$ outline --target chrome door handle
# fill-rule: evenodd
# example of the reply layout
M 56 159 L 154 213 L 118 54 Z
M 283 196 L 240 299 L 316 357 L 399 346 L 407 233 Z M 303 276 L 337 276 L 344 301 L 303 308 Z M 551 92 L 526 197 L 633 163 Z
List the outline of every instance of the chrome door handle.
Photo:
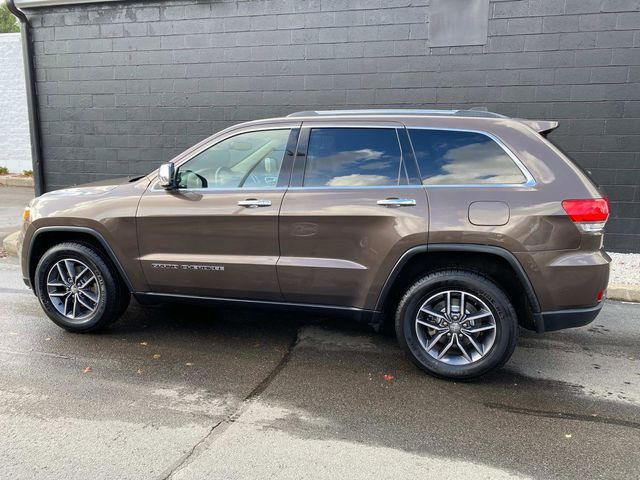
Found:
M 386 199 L 377 201 L 377 204 L 382 206 L 391 207 L 414 206 L 416 205 L 416 199 L 400 198 L 388 198 Z
M 239 207 L 240 206 L 244 206 L 242 207 L 250 208 L 267 207 L 272 205 L 272 204 L 271 200 L 259 199 L 248 199 L 238 202 Z

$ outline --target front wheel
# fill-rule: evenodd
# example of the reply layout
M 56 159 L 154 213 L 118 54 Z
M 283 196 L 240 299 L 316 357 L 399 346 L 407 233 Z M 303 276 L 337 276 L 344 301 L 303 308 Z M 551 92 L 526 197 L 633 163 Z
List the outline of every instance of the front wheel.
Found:
M 480 376 L 504 364 L 511 356 L 515 347 L 518 323 L 515 311 L 508 297 L 500 287 L 484 276 L 464 270 L 449 270 L 434 272 L 420 279 L 408 289 L 399 304 L 396 315 L 396 331 L 399 342 L 414 363 L 427 372 L 437 377 L 463 380 Z
M 89 245 L 81 243 L 70 242 L 56 245 L 51 248 L 41 257 L 35 272 L 35 290 L 44 311 L 56 324 L 71 332 L 89 332 L 103 329 L 117 319 L 126 309 L 130 295 L 122 286 L 116 271 L 109 260 L 100 251 Z

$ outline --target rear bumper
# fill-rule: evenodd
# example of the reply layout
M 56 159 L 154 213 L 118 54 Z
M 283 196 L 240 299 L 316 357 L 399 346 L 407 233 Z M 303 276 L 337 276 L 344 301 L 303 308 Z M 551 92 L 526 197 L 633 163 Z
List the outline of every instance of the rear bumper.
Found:
M 604 300 L 597 305 L 589 308 L 571 309 L 546 312 L 540 314 L 542 320 L 538 327 L 539 333 L 559 330 L 584 326 L 592 322 L 599 314 L 604 304 Z

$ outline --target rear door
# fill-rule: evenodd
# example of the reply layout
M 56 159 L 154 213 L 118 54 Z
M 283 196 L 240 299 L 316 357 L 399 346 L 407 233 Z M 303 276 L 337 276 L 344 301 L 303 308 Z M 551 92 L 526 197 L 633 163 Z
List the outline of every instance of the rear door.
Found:
M 417 244 L 427 244 L 428 208 L 426 193 L 419 182 L 415 163 L 403 124 L 389 122 L 355 122 L 339 121 L 330 125 L 325 122 L 305 122 L 302 126 L 290 187 L 284 197 L 280 214 L 280 258 L 277 265 L 278 277 L 284 299 L 290 302 L 373 309 L 382 286 L 391 268 L 406 250 Z

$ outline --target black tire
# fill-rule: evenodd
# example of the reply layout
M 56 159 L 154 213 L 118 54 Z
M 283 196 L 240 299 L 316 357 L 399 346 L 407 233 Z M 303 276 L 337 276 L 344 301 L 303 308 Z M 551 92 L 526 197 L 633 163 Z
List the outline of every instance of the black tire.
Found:
M 119 283 L 120 287 L 119 304 L 117 311 L 116 320 L 122 316 L 125 312 L 129 306 L 131 298 L 131 293 L 130 291 L 124 282 L 120 281 Z
M 59 326 L 71 332 L 78 333 L 95 332 L 105 328 L 118 319 L 127 307 L 129 302 L 130 294 L 121 281 L 116 270 L 109 259 L 99 250 L 88 244 L 77 242 L 69 242 L 56 245 L 45 252 L 38 262 L 35 273 L 35 291 L 42 307 L 49 318 Z M 86 310 L 86 316 L 75 320 L 63 315 L 54 304 L 55 299 L 60 297 L 52 297 L 48 294 L 49 289 L 64 292 L 68 290 L 66 286 L 47 287 L 47 279 L 59 261 L 67 259 L 80 262 L 90 270 L 86 275 L 93 274 L 95 280 L 91 286 L 97 299 L 94 303 L 85 300 L 95 311 Z M 63 276 L 56 273 L 51 274 L 59 278 Z M 65 304 L 64 311 L 68 311 Z M 58 308 L 63 308 L 59 303 Z M 68 272 L 63 268 L 64 273 Z
M 516 345 L 518 325 L 516 313 L 508 297 L 502 289 L 491 280 L 477 273 L 457 269 L 432 272 L 416 282 L 406 291 L 397 308 L 395 323 L 398 341 L 413 362 L 427 373 L 437 377 L 453 380 L 466 380 L 478 377 L 501 366 L 509 360 Z M 493 316 L 495 336 L 492 332 L 492 343 L 482 356 L 465 364 L 450 364 L 436 358 L 426 351 L 430 345 L 424 346 L 419 337 L 420 326 L 416 324 L 416 319 L 424 302 L 446 291 L 460 291 L 473 296 L 483 302 Z M 447 337 L 451 338 L 451 325 L 441 341 L 448 344 Z M 445 320 L 434 317 L 429 317 L 429 324 L 434 319 L 441 323 Z M 456 329 L 460 328 L 459 322 L 450 322 Z M 454 345 L 453 353 L 463 351 Z M 434 340 L 438 333 L 434 331 L 433 336 L 428 340 Z M 464 341 L 468 344 L 469 340 L 465 337 Z M 439 350 L 441 344 L 436 343 Z

